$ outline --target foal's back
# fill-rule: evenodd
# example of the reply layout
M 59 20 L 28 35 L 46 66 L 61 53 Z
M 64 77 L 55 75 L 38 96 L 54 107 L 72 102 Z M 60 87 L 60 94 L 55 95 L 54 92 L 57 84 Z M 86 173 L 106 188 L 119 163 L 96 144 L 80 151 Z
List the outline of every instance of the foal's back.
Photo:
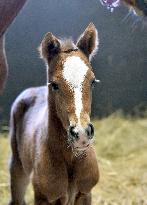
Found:
M 11 113 L 11 117 L 10 121 L 11 125 L 11 133 L 10 131 L 11 142 L 16 141 L 16 147 L 13 148 L 19 151 L 18 155 L 23 165 L 27 165 L 28 166 L 24 168 L 26 172 L 31 172 L 33 165 L 35 153 L 33 152 L 37 149 L 34 148 L 36 145 L 35 141 L 40 140 L 35 138 L 41 136 L 41 135 L 37 133 L 41 131 L 39 130 L 44 130 L 44 134 L 45 133 L 47 121 L 47 90 L 46 85 L 42 87 L 30 88 L 22 92 L 16 99 L 12 107 Z M 43 127 L 43 129 L 40 128 Z M 30 163 L 27 162 L 29 161 Z

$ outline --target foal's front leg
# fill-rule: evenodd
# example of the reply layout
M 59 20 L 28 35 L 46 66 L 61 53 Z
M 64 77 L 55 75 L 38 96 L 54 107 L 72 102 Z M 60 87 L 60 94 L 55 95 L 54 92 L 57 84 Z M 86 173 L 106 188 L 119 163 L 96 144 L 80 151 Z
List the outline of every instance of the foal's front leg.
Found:
M 35 193 L 35 198 L 34 205 L 68 205 L 68 202 L 67 197 L 63 197 L 56 201 L 51 203 L 49 203 L 47 199 L 43 198 L 38 192 L 36 195 Z
M 37 187 L 34 186 L 34 205 L 70 205 L 72 204 L 68 204 L 68 195 L 66 195 L 57 200 L 53 202 L 49 203 L 47 198 L 41 194 L 37 188 Z
M 76 199 L 75 204 L 73 205 L 91 205 L 91 200 L 92 196 L 91 198 L 91 193 L 85 194 L 79 193 L 77 198 Z
M 35 200 L 34 205 L 52 205 L 50 204 L 49 204 L 47 200 L 41 199 L 39 199 L 35 198 Z
M 48 203 L 47 199 L 38 193 L 37 194 L 35 190 L 34 197 L 34 205 L 52 205 Z
M 33 180 L 34 195 L 34 205 L 52 205 L 50 204 L 49 204 L 47 198 L 46 197 L 41 194 L 43 193 L 40 193 L 39 189 L 38 191 L 38 188 L 34 182 Z

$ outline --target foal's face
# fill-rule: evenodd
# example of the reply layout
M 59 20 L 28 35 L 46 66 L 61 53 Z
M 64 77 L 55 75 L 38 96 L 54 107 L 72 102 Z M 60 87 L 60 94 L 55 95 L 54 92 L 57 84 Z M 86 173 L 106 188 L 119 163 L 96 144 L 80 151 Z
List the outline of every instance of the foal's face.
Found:
M 97 32 L 93 24 L 90 24 L 82 35 L 77 43 L 76 49 L 62 50 L 61 46 L 59 41 L 54 39 L 54 47 L 53 42 L 49 43 L 52 48 L 56 48 L 55 55 L 52 59 L 48 59 L 51 55 L 47 57 L 49 65 L 49 87 L 53 97 L 57 115 L 61 121 L 68 134 L 68 141 L 73 148 L 77 150 L 83 150 L 87 148 L 90 144 L 94 134 L 94 130 L 93 126 L 90 121 L 91 105 L 91 100 L 92 88 L 95 82 L 95 77 L 90 64 L 89 59 L 92 55 L 92 53 L 96 50 L 98 43 Z M 46 54 L 43 49 L 42 51 L 42 55 Z M 44 41 L 42 43 L 42 50 L 43 46 Z
M 61 68 L 56 71 L 53 76 L 51 80 L 51 86 L 52 91 L 54 97 L 57 114 L 66 130 L 68 131 L 68 141 L 77 149 L 81 149 L 85 148 L 89 145 L 94 133 L 94 128 L 90 122 L 91 102 L 91 97 L 92 87 L 95 81 L 94 72 L 93 74 L 92 69 L 87 59 L 83 56 L 81 52 L 77 51 L 73 52 L 69 55 L 65 55 L 62 61 L 57 65 Z

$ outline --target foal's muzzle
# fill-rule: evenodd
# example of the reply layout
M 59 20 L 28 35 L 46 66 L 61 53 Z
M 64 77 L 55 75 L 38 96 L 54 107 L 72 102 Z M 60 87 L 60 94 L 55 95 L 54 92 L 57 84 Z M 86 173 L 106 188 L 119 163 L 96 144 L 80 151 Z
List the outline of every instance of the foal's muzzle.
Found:
M 94 128 L 92 124 L 90 123 L 86 129 L 87 137 L 88 135 L 89 139 L 92 139 L 94 135 Z
M 72 138 L 73 136 L 73 139 L 78 140 L 80 136 L 80 130 L 79 132 L 77 128 L 76 130 L 76 126 L 70 126 L 69 128 L 69 132 Z M 92 139 L 94 135 L 94 128 L 92 124 L 90 124 L 92 123 L 88 124 L 87 128 L 85 130 L 85 134 L 86 134 L 88 139 Z
M 76 125 L 78 126 L 70 126 L 69 129 L 69 137 L 70 141 L 75 149 L 86 149 L 90 144 L 92 137 L 93 139 L 94 133 L 94 128 L 92 124 L 90 122 L 86 128 L 83 128 L 83 127 Z

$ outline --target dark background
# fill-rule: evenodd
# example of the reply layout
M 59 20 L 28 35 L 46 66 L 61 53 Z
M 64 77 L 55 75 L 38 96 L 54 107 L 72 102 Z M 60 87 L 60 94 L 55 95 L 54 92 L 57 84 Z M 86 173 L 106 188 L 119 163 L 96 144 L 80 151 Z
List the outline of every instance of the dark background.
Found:
M 65 37 L 72 36 L 75 41 L 91 21 L 95 24 L 99 32 L 99 36 L 100 42 L 99 51 L 92 62 L 97 79 L 101 79 L 101 84 L 97 85 L 93 93 L 93 101 L 92 112 L 94 117 L 100 117 L 108 115 L 118 109 L 124 110 L 127 112 L 139 104 L 147 102 L 147 32 L 147 28 L 142 28 L 141 24 L 136 27 L 133 24 L 135 20 L 133 17 L 123 22 L 123 18 L 128 14 L 128 9 L 122 6 L 116 9 L 111 13 L 96 0 L 29 0 L 29 1 L 9 29 L 7 33 L 6 43 L 6 47 L 9 66 L 9 77 L 6 89 L 0 100 L 0 119 L 7 122 L 9 115 L 10 107 L 13 101 L 20 92 L 26 88 L 33 86 L 38 86 L 46 83 L 46 72 L 44 64 L 38 55 L 37 48 L 42 38 L 46 32 L 50 31 L 55 35 L 59 37 Z

